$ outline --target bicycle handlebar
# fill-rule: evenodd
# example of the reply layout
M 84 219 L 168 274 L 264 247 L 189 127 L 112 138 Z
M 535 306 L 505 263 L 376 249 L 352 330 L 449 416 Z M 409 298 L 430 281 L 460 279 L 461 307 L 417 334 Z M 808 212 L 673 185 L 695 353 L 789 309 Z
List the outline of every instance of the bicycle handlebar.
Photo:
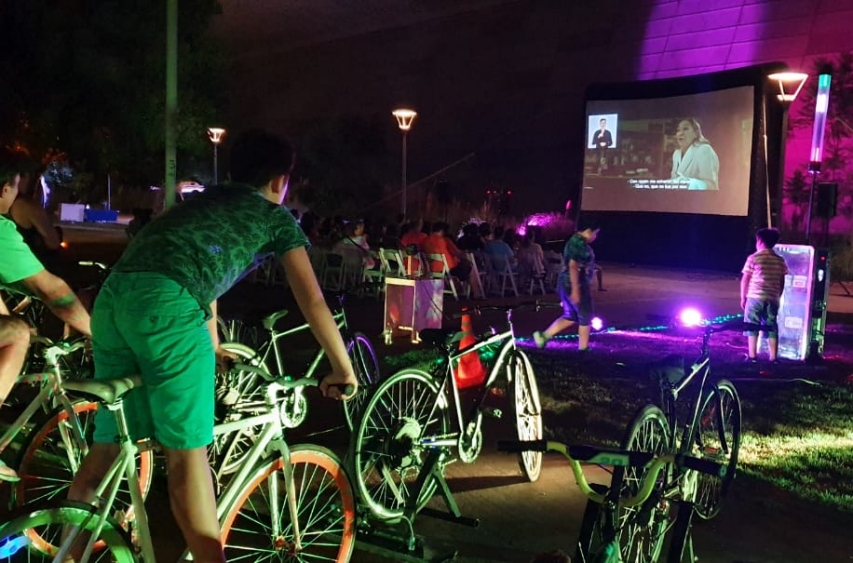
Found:
M 668 464 L 673 463 L 680 467 L 720 477 L 724 477 L 728 469 L 725 465 L 684 454 L 658 456 L 652 453 L 621 450 L 588 446 L 572 446 L 553 441 L 538 440 L 534 441 L 498 441 L 498 450 L 516 453 L 527 451 L 537 451 L 542 452 L 551 451 L 560 453 L 568 459 L 579 488 L 590 499 L 599 504 L 603 502 L 606 495 L 593 490 L 586 479 L 581 466 L 582 461 L 586 463 L 622 467 L 648 467 L 647 472 L 642 478 L 638 492 L 634 495 L 621 501 L 620 505 L 626 507 L 638 506 L 647 500 L 655 487 L 658 474 Z

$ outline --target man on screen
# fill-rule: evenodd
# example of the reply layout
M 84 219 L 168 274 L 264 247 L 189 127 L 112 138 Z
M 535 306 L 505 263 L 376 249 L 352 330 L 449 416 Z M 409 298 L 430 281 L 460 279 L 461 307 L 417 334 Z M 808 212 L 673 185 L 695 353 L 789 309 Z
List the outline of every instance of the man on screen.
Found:
M 671 180 L 687 184 L 687 190 L 718 190 L 719 159 L 716 153 L 702 133 L 700 125 L 697 120 L 691 118 L 680 121 L 676 133 L 676 141 L 679 147 L 673 152 Z
M 594 132 L 591 140 L 591 144 L 594 145 L 598 152 L 599 172 L 607 168 L 607 162 L 606 153 L 607 149 L 613 145 L 613 141 L 611 133 L 607 128 L 607 122 L 606 118 L 600 118 L 599 123 L 600 129 Z

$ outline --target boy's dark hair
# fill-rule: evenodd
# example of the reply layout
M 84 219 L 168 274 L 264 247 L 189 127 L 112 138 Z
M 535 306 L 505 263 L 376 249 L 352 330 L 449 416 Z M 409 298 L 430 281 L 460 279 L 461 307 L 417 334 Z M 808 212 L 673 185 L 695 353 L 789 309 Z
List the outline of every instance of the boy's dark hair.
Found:
M 779 242 L 780 236 L 779 230 L 775 228 L 762 228 L 757 231 L 756 238 L 762 242 L 766 248 L 771 249 Z
M 444 222 L 438 221 L 433 224 L 430 232 L 434 233 L 442 231 L 446 232 L 448 228 L 448 224 Z
M 0 147 L 0 189 L 8 183 L 11 183 L 16 175 L 20 175 L 25 168 L 23 160 L 16 154 L 4 148 Z
M 260 130 L 250 130 L 238 136 L 231 148 L 230 155 L 230 176 L 232 181 L 247 184 L 259 188 L 265 185 L 277 176 L 290 174 L 294 163 L 294 150 L 290 143 L 282 137 Z

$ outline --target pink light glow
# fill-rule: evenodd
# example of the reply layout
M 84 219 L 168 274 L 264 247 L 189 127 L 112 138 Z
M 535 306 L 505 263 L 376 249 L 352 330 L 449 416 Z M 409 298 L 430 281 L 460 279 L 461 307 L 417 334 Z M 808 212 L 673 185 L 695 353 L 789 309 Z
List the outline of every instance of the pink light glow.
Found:
M 680 313 L 679 318 L 680 322 L 687 327 L 694 327 L 699 325 L 702 321 L 702 314 L 697 309 L 693 308 L 686 308 Z
M 596 331 L 599 331 L 603 329 L 604 325 L 603 320 L 599 317 L 594 317 L 591 321 L 591 328 Z

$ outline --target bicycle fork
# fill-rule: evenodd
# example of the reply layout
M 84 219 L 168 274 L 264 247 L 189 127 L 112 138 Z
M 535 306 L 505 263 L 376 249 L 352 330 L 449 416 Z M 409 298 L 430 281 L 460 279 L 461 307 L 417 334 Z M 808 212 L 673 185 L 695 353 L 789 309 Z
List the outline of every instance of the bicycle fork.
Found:
M 293 551 L 298 554 L 302 552 L 301 533 L 298 517 L 297 498 L 293 467 L 290 456 L 290 451 L 282 435 L 272 441 L 272 446 L 280 452 L 283 467 L 282 471 L 284 478 L 287 506 L 293 531 Z M 270 479 L 270 504 L 271 512 L 275 515 L 279 514 L 280 509 L 279 505 L 278 484 L 278 479 Z M 272 520 L 272 528 L 273 544 L 282 547 L 284 542 L 279 519 L 275 516 Z

